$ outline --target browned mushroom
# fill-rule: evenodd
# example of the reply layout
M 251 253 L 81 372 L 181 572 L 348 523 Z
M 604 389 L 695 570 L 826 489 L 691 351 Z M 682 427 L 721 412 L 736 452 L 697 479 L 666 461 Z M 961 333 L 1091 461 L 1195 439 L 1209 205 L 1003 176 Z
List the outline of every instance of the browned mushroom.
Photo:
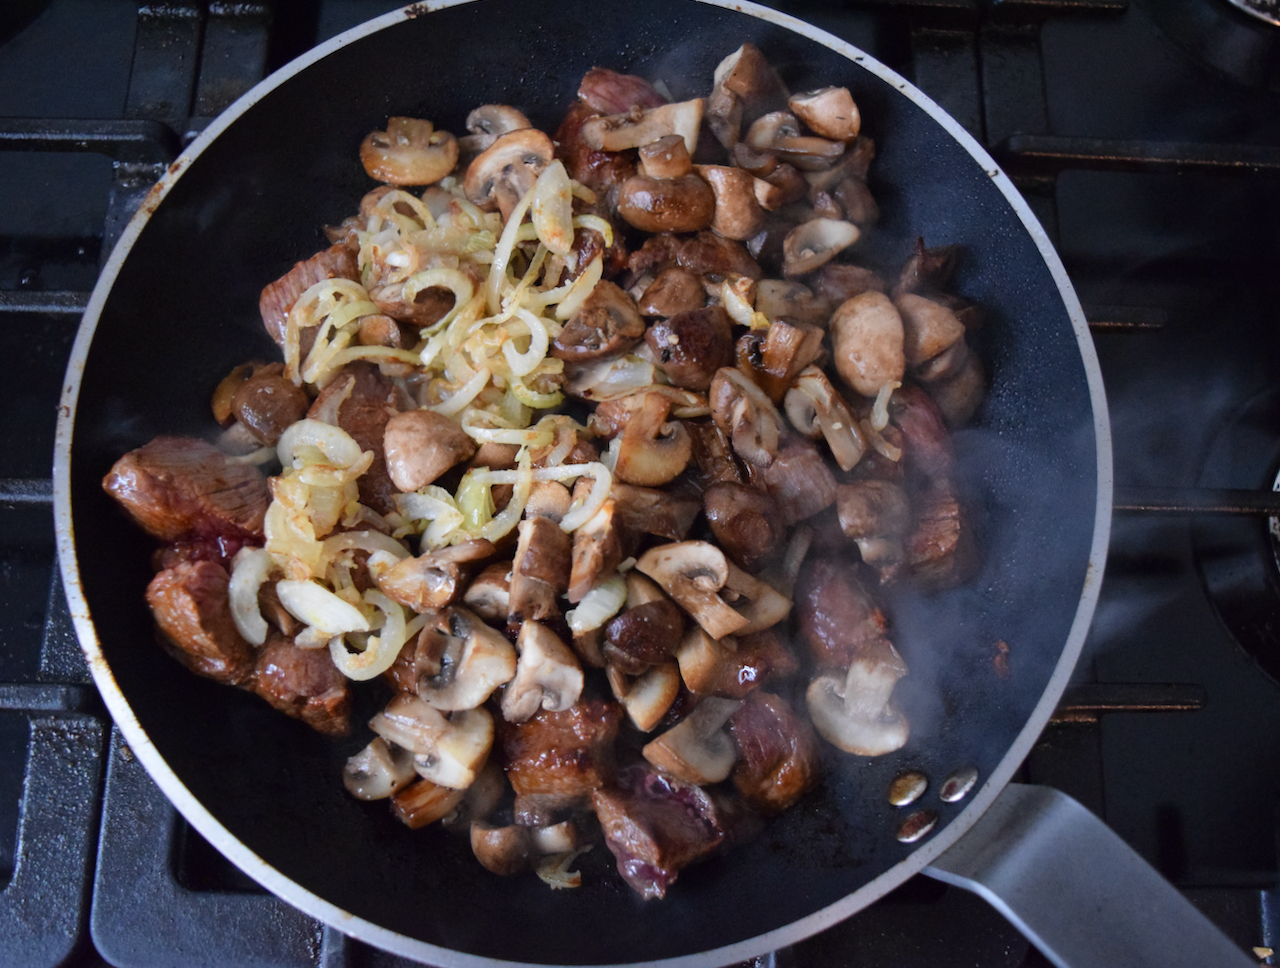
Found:
M 803 134 L 797 118 L 788 111 L 775 111 L 762 116 L 755 121 L 748 130 L 744 140 L 751 148 L 761 152 L 768 151 L 776 153 L 782 160 L 804 171 L 823 170 L 831 167 L 844 153 L 844 144 L 840 141 Z
M 857 241 L 861 234 L 858 227 L 847 221 L 828 218 L 814 218 L 792 229 L 786 236 L 783 244 L 784 252 L 783 273 L 789 278 L 807 274 L 828 262 L 836 255 Z
M 237 386 L 230 400 L 230 412 L 260 442 L 267 445 L 277 444 L 283 431 L 305 415 L 311 402 L 306 393 L 283 376 L 283 367 L 280 363 L 253 369 L 253 373 Z
M 436 131 L 430 121 L 400 117 L 391 117 L 385 131 L 375 131 L 366 136 L 360 147 L 361 161 L 370 177 L 397 186 L 417 186 L 434 184 L 452 171 L 457 161 L 458 145 L 453 135 L 445 131 Z
M 465 566 L 470 563 L 490 556 L 496 551 L 492 543 L 483 539 L 476 539 L 416 557 L 405 558 L 376 577 L 379 589 L 397 603 L 418 612 L 441 608 L 450 603 L 461 592 Z
M 860 128 L 860 113 L 848 89 L 843 87 L 826 87 L 816 90 L 794 95 L 788 100 L 788 108 L 812 130 L 821 137 L 846 142 L 854 140 L 858 135 Z
M 750 378 L 734 367 L 724 367 L 718 371 L 713 379 L 708 398 L 715 424 L 731 442 L 735 454 L 744 461 L 762 468 L 767 467 L 775 458 L 786 434 L 782 419 L 772 401 Z
M 810 366 L 801 372 L 786 395 L 785 408 L 789 420 L 798 432 L 812 439 L 824 437 L 842 470 L 849 471 L 859 462 L 866 451 L 867 443 L 857 421 L 842 398 L 819 367 Z
M 659 316 L 668 317 L 702 308 L 706 302 L 706 293 L 697 275 L 679 266 L 670 266 L 659 273 L 645 289 L 638 303 L 639 312 L 645 316 Z
M 639 174 L 630 177 L 622 184 L 617 201 L 618 212 L 625 221 L 637 229 L 648 232 L 691 232 L 706 229 L 711 225 L 715 211 L 715 196 L 707 182 L 696 174 L 691 173 L 678 178 L 661 179 Z
M 485 702 L 495 690 L 509 681 L 516 674 L 516 653 L 505 637 L 464 608 L 454 607 L 434 612 L 420 634 L 414 648 L 413 673 L 417 696 L 435 709 L 447 711 L 472 709 Z
M 901 316 L 888 297 L 880 292 L 868 291 L 843 303 L 834 313 L 830 322 L 834 361 L 837 371 L 849 386 L 865 397 L 875 397 L 885 385 L 902 380 L 905 371 L 904 332 Z
M 727 778 L 737 757 L 736 749 L 725 728 L 729 719 L 741 704 L 737 701 L 713 697 L 703 699 L 693 711 L 674 727 L 647 744 L 642 751 L 645 758 L 652 764 L 686 782 L 697 784 L 715 783 Z
M 456 421 L 449 417 L 431 410 L 413 410 L 397 414 L 387 421 L 383 435 L 383 446 L 388 471 L 393 483 L 402 492 L 415 491 L 434 481 L 452 467 L 472 457 L 476 451 L 476 445 Z
M 608 151 L 621 151 L 646 145 L 672 134 L 682 136 L 690 157 L 696 151 L 704 104 L 701 98 L 667 104 L 642 110 L 591 119 L 582 125 L 582 138 L 592 148 Z
M 901 748 L 909 738 L 910 724 L 891 697 L 897 681 L 907 673 L 906 665 L 890 643 L 882 640 L 856 656 L 846 674 L 827 674 L 814 679 L 806 692 L 807 705 L 817 733 L 841 750 L 863 756 L 878 756 Z
M 831 303 L 826 299 L 817 295 L 808 287 L 798 282 L 768 279 L 758 282 L 755 309 L 773 322 L 784 316 L 794 323 L 825 327 L 831 313 Z
M 469 836 L 473 853 L 482 866 L 493 873 L 502 876 L 509 876 L 524 871 L 528 868 L 533 850 L 529 827 L 518 825 L 495 827 L 482 821 L 475 821 L 470 825 Z
M 757 202 L 764 211 L 773 212 L 800 200 L 807 194 L 809 186 L 801 172 L 790 164 L 778 164 L 774 169 L 755 178 L 753 189 Z
M 548 517 L 534 516 L 518 523 L 519 536 L 514 559 L 512 563 L 507 621 L 514 625 L 530 619 L 541 621 L 559 616 L 558 597 L 569 586 L 572 545 L 572 538 Z
M 717 165 L 699 165 L 696 170 L 711 187 L 715 197 L 715 211 L 711 226 L 712 230 L 723 237 L 736 240 L 746 240 L 758 233 L 764 222 L 764 215 L 755 193 L 755 178 L 748 172 L 736 167 Z
M 673 384 L 692 390 L 707 390 L 717 370 L 733 363 L 733 341 L 730 317 L 722 306 L 708 306 L 703 308 L 681 313 L 651 324 L 644 340 Z
M 715 639 L 734 633 L 748 624 L 749 620 L 727 605 L 717 593 L 729 579 L 729 563 L 720 549 L 705 541 L 685 541 L 652 548 L 637 560 L 636 568 L 656 582 L 673 598 Z
M 595 286 L 574 315 L 565 325 L 552 344 L 550 355 L 569 362 L 584 362 L 613 357 L 630 350 L 645 335 L 645 325 L 631 297 L 611 281 L 602 279 Z
M 677 134 L 669 134 L 650 143 L 641 145 L 638 152 L 640 173 L 653 178 L 664 179 L 678 178 L 688 174 L 693 170 L 689 149 L 683 137 Z
M 649 487 L 656 487 L 670 482 L 684 470 L 692 456 L 692 445 L 687 431 L 681 421 L 667 421 L 671 401 L 657 392 L 643 392 L 624 399 L 636 403 L 622 432 L 611 441 L 608 455 L 613 461 L 614 478 L 626 483 Z
M 463 596 L 464 604 L 488 623 L 500 625 L 506 622 L 509 609 L 511 574 L 511 562 L 500 562 L 488 566 L 470 582 Z
M 605 627 L 605 643 L 603 654 L 606 660 L 632 675 L 639 675 L 649 667 L 668 658 L 680 640 L 683 632 L 683 618 L 678 608 L 665 597 L 629 607 L 609 621 Z

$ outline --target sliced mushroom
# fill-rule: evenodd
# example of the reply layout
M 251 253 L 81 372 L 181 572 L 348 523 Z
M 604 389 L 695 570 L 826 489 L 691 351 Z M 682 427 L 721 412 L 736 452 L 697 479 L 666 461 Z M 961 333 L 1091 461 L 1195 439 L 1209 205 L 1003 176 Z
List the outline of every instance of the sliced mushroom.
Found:
M 782 106 L 787 100 L 788 92 L 780 77 L 757 47 L 749 42 L 742 45 L 718 64 L 713 74 L 714 88 L 733 96 L 740 103 L 742 120 L 749 124 L 762 114 Z M 732 142 L 723 142 L 728 148 Z
M 859 239 L 861 231 L 850 222 L 827 218 L 814 218 L 789 231 L 783 243 L 784 252 L 783 273 L 790 278 L 806 274 L 822 266 Z
M 732 634 L 748 624 L 750 620 L 727 605 L 717 593 L 723 588 L 729 576 L 729 563 L 720 549 L 705 541 L 685 541 L 655 547 L 644 553 L 637 562 L 636 568 L 656 582 L 673 598 L 715 639 Z
M 574 532 L 568 597 L 569 601 L 576 604 L 601 580 L 615 571 L 625 556 L 624 547 L 629 541 L 623 529 L 614 499 L 606 500 L 598 512 Z
M 416 751 L 413 760 L 414 770 L 423 778 L 452 789 L 463 790 L 471 786 L 487 759 L 494 740 L 494 725 L 492 715 L 482 707 L 455 712 L 449 718 L 447 727 L 427 750 Z
M 541 621 L 559 616 L 558 596 L 569 587 L 572 550 L 572 539 L 560 526 L 548 518 L 538 516 L 522 520 L 518 525 L 519 538 L 512 566 L 507 622 L 513 625 L 529 620 Z
M 735 455 L 757 467 L 767 467 L 776 457 L 785 435 L 782 419 L 769 397 L 748 377 L 735 367 L 724 367 L 715 374 L 709 393 L 709 402 L 715 424 L 731 442 Z
M 687 631 L 675 653 L 681 677 L 688 689 L 697 694 L 710 694 L 716 682 L 722 677 L 722 671 L 727 665 L 727 656 L 736 646 L 735 640 L 728 638 L 717 640 L 700 627 L 695 626 Z
M 630 397 L 637 402 L 622 432 L 611 442 L 608 454 L 612 457 L 614 479 L 641 486 L 655 487 L 668 483 L 684 470 L 692 456 L 692 445 L 687 431 L 681 421 L 667 421 L 671 401 L 660 393 L 643 392 Z
M 722 306 L 707 306 L 654 322 L 645 335 L 645 342 L 657 358 L 668 378 L 676 385 L 687 389 L 706 391 L 718 369 L 732 365 L 734 352 L 731 319 Z
M 609 678 L 615 695 L 634 726 L 642 732 L 650 732 L 659 724 L 679 695 L 681 684 L 680 668 L 675 661 L 665 661 L 652 666 L 636 678 L 630 679 L 624 675 L 611 674 Z
M 697 784 L 715 783 L 727 778 L 737 757 L 736 748 L 725 727 L 732 715 L 741 706 L 741 702 L 715 697 L 706 697 L 681 722 L 646 745 L 641 752 L 651 764 L 686 782 Z
M 395 816 L 412 829 L 417 829 L 444 818 L 454 811 L 465 796 L 465 791 L 448 788 L 421 778 L 415 783 L 399 791 L 391 797 L 392 810 Z
M 569 362 L 584 362 L 614 357 L 626 352 L 638 343 L 645 333 L 645 324 L 632 298 L 615 284 L 602 278 L 583 302 L 577 313 L 567 322 L 552 344 L 550 355 Z
M 487 567 L 472 580 L 463 596 L 463 603 L 486 622 L 496 624 L 505 624 L 509 610 L 511 564 L 507 562 L 500 562 Z
M 902 318 L 904 333 L 904 357 L 908 366 L 918 367 L 936 357 L 964 338 L 965 330 L 964 326 L 950 309 L 936 302 L 913 293 L 903 293 L 893 302 Z
M 737 597 L 733 604 L 736 610 L 749 621 L 736 631 L 736 635 L 745 636 L 771 628 L 786 618 L 791 609 L 792 602 L 766 582 L 756 578 L 730 562 L 727 567 L 729 572 L 725 587 L 725 596 L 733 595 Z
M 740 338 L 737 345 L 738 368 L 751 374 L 754 381 L 775 403 L 781 402 L 800 372 L 824 355 L 823 331 L 816 326 L 779 319 L 772 322 L 764 333 L 749 333 Z
M 723 237 L 735 240 L 748 240 L 759 232 L 764 222 L 764 214 L 756 197 L 754 184 L 756 180 L 750 173 L 736 167 L 717 165 L 698 165 L 696 171 L 710 185 L 715 197 L 715 211 L 711 226 L 712 230 Z
M 520 655 L 515 676 L 505 688 L 501 705 L 503 716 L 509 722 L 518 723 L 526 721 L 541 708 L 553 712 L 567 710 L 577 702 L 583 687 L 582 669 L 573 653 L 551 630 L 537 622 L 525 621 L 521 626 L 517 644 Z
M 546 134 L 534 128 L 524 128 L 507 133 L 497 138 L 492 145 L 473 160 L 466 170 L 463 183 L 464 193 L 471 202 L 487 210 L 499 208 L 505 220 L 520 198 L 534 186 L 538 176 L 554 158 L 554 144 Z
M 582 138 L 593 149 L 617 152 L 649 144 L 669 135 L 682 136 L 690 157 L 696 151 L 704 104 L 701 98 L 661 105 L 643 110 L 590 119 L 582 125 Z
M 415 557 L 405 558 L 375 577 L 380 591 L 398 603 L 417 612 L 442 608 L 454 600 L 460 592 L 467 565 L 492 555 L 495 551 L 493 544 L 485 539 L 477 539 Z
M 647 144 L 641 145 L 638 152 L 640 172 L 650 177 L 661 179 L 677 178 L 689 174 L 692 170 L 690 152 L 683 137 L 677 134 L 671 134 Z
M 415 777 L 412 752 L 399 747 L 391 747 L 381 736 L 377 736 L 361 751 L 347 759 L 343 772 L 344 785 L 353 796 L 365 800 L 385 799 L 410 784 Z
M 829 302 L 801 283 L 781 280 L 760 280 L 757 286 L 755 309 L 765 315 L 772 323 L 781 317 L 786 317 L 793 322 L 825 327 L 830 316 L 831 307 Z
M 360 148 L 361 161 L 370 177 L 396 186 L 417 186 L 434 184 L 452 171 L 458 159 L 458 145 L 453 135 L 445 131 L 436 131 L 430 121 L 400 117 L 388 118 L 387 130 L 372 132 L 365 137 Z
M 935 402 L 943 416 L 948 428 L 956 428 L 966 425 L 981 404 L 985 391 L 985 373 L 980 358 L 966 349 L 963 355 L 964 363 L 954 372 L 925 384 L 926 390 Z M 967 345 L 961 340 L 954 346 L 963 348 Z
M 810 186 L 799 170 L 788 164 L 778 164 L 772 171 L 756 177 L 753 183 L 753 192 L 762 210 L 769 212 L 775 212 L 804 198 Z
M 891 698 L 897 681 L 908 672 L 899 654 L 888 641 L 881 640 L 855 657 L 846 675 L 825 675 L 812 680 L 806 694 L 807 706 L 818 734 L 845 752 L 863 756 L 879 756 L 899 749 L 906 743 L 910 732 L 909 722 Z
M 817 134 L 825 138 L 848 142 L 857 138 L 860 128 L 860 113 L 848 89 L 843 87 L 827 87 L 816 90 L 794 95 L 788 101 L 789 109 Z
M 617 513 L 624 529 L 634 535 L 648 534 L 674 541 L 682 540 L 688 535 L 699 510 L 699 503 L 695 498 L 678 496 L 667 490 L 631 485 L 615 479 L 611 492 L 611 498 L 616 504 Z M 690 425 L 685 423 L 686 431 Z
M 448 722 L 442 713 L 417 696 L 409 693 L 399 693 L 390 700 L 384 709 L 369 721 L 370 728 L 385 741 L 403 749 L 416 753 L 431 749 L 436 741 L 448 728 Z
M 751 125 L 744 138 L 745 143 L 754 150 L 761 152 L 774 152 L 784 161 L 803 171 L 822 170 L 831 167 L 844 153 L 844 144 L 839 141 L 802 134 L 797 118 L 788 111 L 775 111 L 762 116 Z
M 904 333 L 902 318 L 888 297 L 880 292 L 868 291 L 845 302 L 833 314 L 830 324 L 836 370 L 849 386 L 864 396 L 874 398 L 884 385 L 901 381 L 905 372 Z
M 465 609 L 455 607 L 439 612 L 423 629 L 418 640 L 415 666 L 418 696 L 436 709 L 454 711 L 477 708 L 498 688 L 511 680 L 517 671 L 516 651 L 505 637 Z
M 801 434 L 812 439 L 821 436 L 825 438 L 839 466 L 848 472 L 861 460 L 867 449 L 867 442 L 857 421 L 842 398 L 819 367 L 809 366 L 801 372 L 785 397 L 785 409 L 791 423 Z
M 530 828 L 519 825 L 496 827 L 482 821 L 471 823 L 469 834 L 471 846 L 476 859 L 488 870 L 500 876 L 508 876 L 528 870 L 533 849 Z
M 467 130 L 473 134 L 485 134 L 497 136 L 532 126 L 529 120 L 522 112 L 512 106 L 500 104 L 486 104 L 477 107 L 468 114 L 465 124 Z
M 476 453 L 476 445 L 456 421 L 449 417 L 431 410 L 419 409 L 396 414 L 387 421 L 383 435 L 383 444 L 387 467 L 392 481 L 401 492 L 415 491 L 433 482 L 453 466 L 471 458 Z

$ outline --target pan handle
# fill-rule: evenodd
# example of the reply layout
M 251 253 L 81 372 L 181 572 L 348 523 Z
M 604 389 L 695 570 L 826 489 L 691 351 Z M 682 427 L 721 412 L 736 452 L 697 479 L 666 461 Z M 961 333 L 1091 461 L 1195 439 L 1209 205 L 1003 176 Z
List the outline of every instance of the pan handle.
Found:
M 1256 964 L 1104 823 L 1069 796 L 1045 787 L 1010 783 L 972 829 L 923 871 L 934 879 L 978 893 L 1003 914 L 1059 968 L 1207 968 L 1256 968 Z

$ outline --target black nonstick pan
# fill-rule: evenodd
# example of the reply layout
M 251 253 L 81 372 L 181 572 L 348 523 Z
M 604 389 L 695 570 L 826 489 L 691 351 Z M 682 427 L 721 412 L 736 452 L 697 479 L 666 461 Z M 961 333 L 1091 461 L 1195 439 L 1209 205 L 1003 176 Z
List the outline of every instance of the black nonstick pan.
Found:
M 1060 262 L 1012 184 L 975 142 L 917 90 L 852 47 L 789 17 L 751 5 L 610 0 L 476 0 L 458 4 L 417 4 L 336 38 L 269 78 L 220 118 L 173 165 L 127 229 L 93 295 L 72 356 L 60 423 L 55 478 L 61 564 L 73 614 L 97 683 L 132 749 L 185 817 L 238 867 L 293 904 L 359 939 L 439 965 L 635 963 L 727 964 L 796 941 L 856 911 L 937 860 L 996 800 L 1053 710 L 1078 656 L 1096 600 L 1110 523 L 1110 444 L 1101 381 L 1085 322 Z M 612 859 L 602 847 L 581 858 L 582 888 L 554 893 L 534 877 L 497 878 L 476 865 L 466 842 L 435 828 L 409 832 L 381 804 L 355 801 L 341 787 L 341 764 L 369 738 L 334 744 L 248 695 L 195 677 L 158 651 L 143 596 L 152 547 L 101 490 L 100 480 L 118 456 L 162 433 L 210 436 L 208 396 L 221 376 L 246 358 L 274 356 L 256 309 L 261 287 L 326 244 L 320 227 L 340 222 L 372 185 L 358 162 L 358 143 L 390 114 L 424 117 L 457 132 L 471 107 L 488 102 L 513 103 L 545 130 L 554 130 L 584 73 L 595 64 L 664 81 L 675 99 L 706 94 L 715 64 L 748 39 L 764 50 L 793 91 L 833 84 L 850 87 L 879 150 L 869 180 L 883 214 L 874 243 L 885 261 L 906 259 L 918 237 L 964 250 L 955 288 L 989 310 L 980 346 L 992 386 L 974 426 L 955 435 L 963 488 L 971 504 L 984 562 L 979 577 L 961 589 L 930 597 L 903 591 L 889 601 L 894 639 L 912 671 L 896 693 L 913 724 L 912 740 L 896 755 L 862 760 L 827 749 L 825 782 L 754 841 L 686 871 L 662 902 L 640 902 L 611 871 Z M 918 770 L 931 780 L 925 796 L 905 810 L 885 798 L 895 775 Z M 938 824 L 914 843 L 900 840 L 901 824 L 916 809 L 935 813 Z M 978 784 L 956 801 L 939 796 L 948 775 L 975 770 Z M 991 663 L 998 641 L 1009 644 L 1009 677 L 997 675 Z

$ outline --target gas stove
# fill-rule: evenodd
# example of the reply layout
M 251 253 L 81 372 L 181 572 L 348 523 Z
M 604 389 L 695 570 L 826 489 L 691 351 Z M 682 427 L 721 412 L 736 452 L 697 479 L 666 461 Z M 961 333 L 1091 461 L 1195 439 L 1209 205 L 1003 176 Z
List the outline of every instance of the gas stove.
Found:
M 1112 414 L 1118 505 L 1101 601 L 1076 679 L 1018 778 L 1059 788 L 1101 816 L 1243 948 L 1269 964 L 1280 937 L 1277 829 L 1280 777 L 1280 544 L 1268 522 L 1280 467 L 1280 232 L 1280 29 L 1221 0 L 800 0 L 775 5 L 863 48 L 916 83 L 984 144 L 1018 184 L 1060 252 L 1092 324 Z M 13 374 L 0 385 L 6 420 L 0 438 L 0 964 L 20 966 L 399 968 L 409 963 L 348 939 L 266 894 L 222 858 L 174 812 L 111 727 L 80 655 L 54 564 L 50 469 L 56 407 L 70 345 L 102 260 L 163 166 L 221 110 L 274 68 L 336 33 L 397 6 L 387 0 L 284 0 L 244 3 L 113 0 L 17 0 L 0 12 L 0 323 L 0 354 Z M 981 899 L 919 877 L 853 918 L 761 963 L 801 966 L 1035 966 L 1049 962 Z

